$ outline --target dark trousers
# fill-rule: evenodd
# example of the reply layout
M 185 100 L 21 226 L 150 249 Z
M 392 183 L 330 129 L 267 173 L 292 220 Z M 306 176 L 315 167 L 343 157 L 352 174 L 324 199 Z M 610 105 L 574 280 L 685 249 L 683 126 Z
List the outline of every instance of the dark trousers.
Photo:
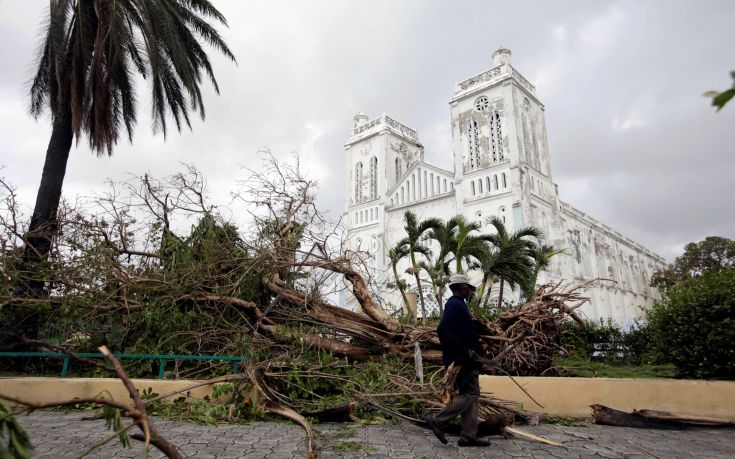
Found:
M 466 369 L 462 368 L 459 373 L 455 382 L 454 386 L 456 393 L 451 402 L 433 417 L 439 426 L 443 428 L 453 419 L 457 416 L 461 416 L 461 437 L 468 439 L 474 439 L 477 433 L 478 427 L 480 386 L 479 385 L 479 370 L 472 368 Z

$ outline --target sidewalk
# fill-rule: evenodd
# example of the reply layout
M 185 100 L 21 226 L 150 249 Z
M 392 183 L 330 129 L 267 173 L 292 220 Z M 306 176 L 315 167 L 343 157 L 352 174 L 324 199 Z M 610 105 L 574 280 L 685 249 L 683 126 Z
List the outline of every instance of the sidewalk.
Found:
M 488 457 L 575 458 L 730 458 L 735 457 L 735 429 L 716 429 L 690 428 L 682 431 L 648 430 L 590 425 L 581 427 L 546 425 L 533 427 L 519 426 L 523 430 L 563 443 L 565 448 L 554 447 L 523 439 L 506 439 L 491 436 L 492 446 L 485 448 L 458 448 L 454 436 L 448 445 L 442 445 L 431 432 L 411 425 L 396 425 L 388 424 L 356 427 L 338 424 L 315 425 L 321 458 L 469 458 Z M 194 458 L 266 458 L 271 459 L 305 457 L 305 436 L 302 427 L 286 423 L 260 422 L 245 425 L 205 426 L 157 418 L 156 427 L 187 456 Z M 102 420 L 80 421 L 87 413 L 36 412 L 30 415 L 21 415 L 18 419 L 27 430 L 35 447 L 34 457 L 58 459 L 76 457 L 94 443 L 110 435 Z M 134 440 L 132 449 L 122 449 L 115 439 L 88 457 L 101 458 L 123 458 L 142 457 L 142 444 Z M 163 457 L 154 448 L 150 457 Z

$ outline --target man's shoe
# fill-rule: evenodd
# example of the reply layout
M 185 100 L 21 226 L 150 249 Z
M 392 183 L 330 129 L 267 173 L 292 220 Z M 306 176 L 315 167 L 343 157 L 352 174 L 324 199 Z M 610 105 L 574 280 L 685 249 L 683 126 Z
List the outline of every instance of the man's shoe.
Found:
M 428 417 L 424 418 L 424 422 L 430 427 L 434 434 L 443 444 L 447 444 L 448 440 L 432 415 Z
M 490 446 L 490 442 L 491 441 L 477 438 L 465 438 L 463 437 L 458 440 L 458 446 L 463 447 L 472 447 L 470 446 L 481 447 Z

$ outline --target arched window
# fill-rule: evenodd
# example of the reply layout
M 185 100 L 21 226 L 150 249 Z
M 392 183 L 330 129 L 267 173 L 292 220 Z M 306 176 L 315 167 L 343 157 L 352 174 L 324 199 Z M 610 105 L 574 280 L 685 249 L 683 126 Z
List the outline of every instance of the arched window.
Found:
M 397 157 L 395 160 L 396 181 L 396 183 L 399 181 L 402 176 L 402 164 L 401 159 Z
M 431 184 L 430 188 L 431 196 L 434 196 L 435 192 L 434 174 L 432 172 L 430 175 L 430 180 Z
M 402 205 L 405 201 L 405 188 L 403 187 L 401 187 L 401 203 Z
M 468 127 L 468 138 L 469 148 L 468 152 L 469 160 L 469 169 L 472 170 L 477 169 L 480 165 L 479 131 L 477 122 L 473 119 L 470 119 Z
M 499 185 L 498 178 L 497 174 L 494 174 L 494 189 L 497 190 L 499 189 Z
M 437 193 L 441 193 L 441 179 L 438 175 L 436 178 L 436 187 Z
M 502 139 L 502 132 L 501 119 L 499 113 L 495 112 L 491 117 L 490 122 L 490 133 L 492 149 L 492 162 L 497 163 L 502 162 L 504 158 Z
M 453 183 L 454 182 L 450 182 L 449 187 L 450 185 L 450 191 L 453 191 L 454 190 Z
M 508 187 L 507 186 L 506 174 L 504 173 L 501 174 L 502 180 L 502 186 L 504 189 Z
M 491 190 L 491 183 L 490 178 L 488 175 L 485 179 L 487 192 L 489 193 Z
M 371 207 L 370 212 L 369 216 L 370 214 L 370 220 L 371 222 L 374 218 L 374 211 Z
M 498 213 L 500 217 L 500 218 L 504 224 L 507 222 L 506 219 L 506 210 L 505 206 L 501 206 L 499 209 Z
M 416 175 L 414 174 L 412 174 L 411 187 L 411 192 L 409 200 L 415 200 L 416 198 Z
M 377 159 L 374 155 L 370 161 L 370 199 L 377 199 L 378 195 L 378 190 L 377 179 L 378 181 L 377 172 L 378 167 L 377 163 Z
M 424 170 L 423 175 L 423 179 L 424 191 L 423 196 L 424 198 L 428 197 L 428 188 L 427 175 L 427 171 Z
M 363 166 L 362 162 L 357 162 L 355 170 L 355 203 L 357 204 L 361 202 L 363 193 L 362 187 L 363 171 Z
M 482 218 L 483 216 L 482 211 L 478 211 L 476 212 L 475 213 L 475 222 L 477 225 L 477 226 L 481 228 L 483 226 L 483 222 Z
M 479 194 L 483 194 L 483 182 L 481 178 L 480 180 L 479 178 L 478 183 Z
M 476 192 L 475 186 L 475 182 L 473 180 L 471 183 L 471 192 L 472 196 L 475 196 Z
M 395 194 L 395 203 L 396 205 L 399 204 L 399 195 L 397 191 Z
M 443 181 L 443 188 L 444 192 L 447 192 L 447 181 L 445 178 Z

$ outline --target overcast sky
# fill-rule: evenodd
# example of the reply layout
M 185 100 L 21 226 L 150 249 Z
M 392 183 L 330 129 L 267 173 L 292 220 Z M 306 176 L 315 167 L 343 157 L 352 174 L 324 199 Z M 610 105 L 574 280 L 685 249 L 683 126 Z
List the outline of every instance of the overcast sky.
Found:
M 500 46 L 511 48 L 513 66 L 537 86 L 537 94 L 545 105 L 553 175 L 563 199 L 671 260 L 681 252 L 683 244 L 715 234 L 735 239 L 735 200 L 732 183 L 735 170 L 735 100 L 717 115 L 702 92 L 730 87 L 729 71 L 735 70 L 735 2 L 731 1 L 412 1 L 332 1 L 248 2 L 220 0 L 214 2 L 228 19 L 229 29 L 221 30 L 238 61 L 236 65 L 211 52 L 222 95 L 218 96 L 206 85 L 207 121 L 194 120 L 193 130 L 163 138 L 150 129 L 148 86 L 139 85 L 140 117 L 133 144 L 121 141 L 112 157 L 95 157 L 82 141 L 71 153 L 65 185 L 65 196 L 90 195 L 103 189 L 105 178 L 120 179 L 147 171 L 160 176 L 180 170 L 179 162 L 193 163 L 206 174 L 215 201 L 227 203 L 227 193 L 242 176 L 239 166 L 256 164 L 258 151 L 266 148 L 283 157 L 298 151 L 309 172 L 320 181 L 320 205 L 338 215 L 344 208 L 344 144 L 349 135 L 354 114 L 360 110 L 372 117 L 384 112 L 418 130 L 428 161 L 451 170 L 449 106 L 454 83 L 491 68 L 491 53 Z M 0 0 L 0 156 L 1 174 L 17 185 L 24 206 L 33 207 L 51 127 L 48 118 L 35 121 L 27 115 L 27 86 L 48 0 Z

